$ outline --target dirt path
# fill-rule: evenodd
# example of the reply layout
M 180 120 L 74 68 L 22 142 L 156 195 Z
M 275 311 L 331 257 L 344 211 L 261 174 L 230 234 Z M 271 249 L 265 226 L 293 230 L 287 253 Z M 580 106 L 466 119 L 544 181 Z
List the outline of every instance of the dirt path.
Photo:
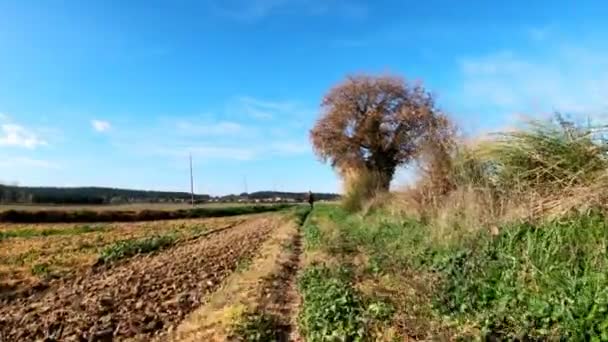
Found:
M 231 275 L 223 288 L 212 295 L 207 303 L 195 311 L 179 325 L 167 340 L 175 342 L 224 341 L 245 341 L 249 338 L 239 332 L 239 327 L 248 326 L 247 331 L 257 336 L 249 335 L 250 339 L 274 341 L 300 341 L 297 332 L 297 310 L 299 302 L 299 296 L 296 285 L 296 280 L 302 249 L 300 230 L 294 219 L 285 219 L 264 244 L 257 255 L 246 270 Z M 271 326 L 261 326 L 248 324 L 250 315 L 268 317 L 271 321 Z
M 39 339 L 69 341 L 106 341 L 133 338 L 137 340 L 148 340 L 156 334 L 170 330 L 189 313 L 205 301 L 206 296 L 216 290 L 222 281 L 235 270 L 240 260 L 251 257 L 270 234 L 277 224 L 274 218 L 255 218 L 233 228 L 199 239 L 187 242 L 163 252 L 148 256 L 140 256 L 109 269 L 91 273 L 81 278 L 68 281 L 62 284 L 56 284 L 46 291 L 26 298 L 21 298 L 5 303 L 0 303 L 0 341 L 27 341 Z
M 298 341 L 296 312 L 298 307 L 299 297 L 296 284 L 296 277 L 299 269 L 302 246 L 300 232 L 298 231 L 291 240 L 289 249 L 279 259 L 279 272 L 265 279 L 262 288 L 262 293 L 260 302 L 257 310 L 263 312 L 276 318 L 275 326 L 277 337 L 279 341 Z

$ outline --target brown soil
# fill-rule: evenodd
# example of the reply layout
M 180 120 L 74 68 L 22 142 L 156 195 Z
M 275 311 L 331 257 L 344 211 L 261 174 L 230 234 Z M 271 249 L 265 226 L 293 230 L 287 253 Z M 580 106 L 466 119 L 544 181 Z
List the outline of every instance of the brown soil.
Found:
M 27 292 L 43 283 L 60 278 L 70 278 L 86 273 L 97 260 L 102 249 L 107 246 L 120 240 L 137 239 L 153 235 L 162 235 L 175 232 L 185 239 L 199 235 L 203 232 L 239 224 L 255 216 L 251 215 L 246 218 L 242 216 L 227 218 L 195 219 L 185 220 L 124 223 L 96 224 L 91 226 L 103 228 L 102 230 L 73 234 L 9 238 L 0 240 L 0 302 L 6 297 L 23 291 Z M 0 223 L 0 231 L 13 231 L 21 229 L 48 231 L 64 231 L 83 226 L 82 224 L 41 224 L 29 225 Z M 47 265 L 47 271 L 43 274 L 35 274 L 31 272 L 34 265 Z
M 155 335 L 170 330 L 189 313 L 205 301 L 207 295 L 215 291 L 226 277 L 231 274 L 243 258 L 250 258 L 275 227 L 276 220 L 269 218 L 257 218 L 234 227 L 206 237 L 186 242 L 163 252 L 147 256 L 139 256 L 110 268 L 97 270 L 78 278 L 52 284 L 46 291 L 37 292 L 26 298 L 7 299 L 0 302 L 0 341 L 26 341 L 39 339 L 69 341 L 104 341 L 129 339 L 148 340 Z

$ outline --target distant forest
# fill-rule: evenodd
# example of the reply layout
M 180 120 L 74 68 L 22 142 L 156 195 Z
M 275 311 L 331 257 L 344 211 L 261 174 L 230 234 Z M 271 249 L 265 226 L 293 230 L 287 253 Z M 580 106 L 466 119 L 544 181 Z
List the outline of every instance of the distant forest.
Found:
M 79 187 L 71 188 L 49 187 L 24 187 L 9 185 L 0 185 L 0 203 L 7 204 L 21 203 L 26 204 L 110 204 L 133 203 L 158 203 L 187 202 L 191 200 L 191 194 L 186 192 L 151 191 L 94 187 Z M 220 201 L 224 202 L 242 200 L 271 200 L 279 201 L 283 200 L 300 201 L 306 199 L 306 193 L 279 192 L 269 191 L 262 191 L 246 194 L 219 196 L 215 197 L 204 194 L 194 194 L 195 202 L 200 203 L 212 201 Z M 327 193 L 314 193 L 316 200 L 330 200 L 337 199 L 340 195 Z

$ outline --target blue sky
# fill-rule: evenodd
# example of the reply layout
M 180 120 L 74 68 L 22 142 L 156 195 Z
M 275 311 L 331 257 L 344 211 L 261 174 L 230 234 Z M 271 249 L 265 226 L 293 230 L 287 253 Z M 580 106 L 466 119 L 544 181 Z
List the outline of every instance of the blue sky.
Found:
M 410 80 L 420 80 L 437 95 L 439 104 L 467 133 L 476 134 L 509 126 L 519 116 L 545 115 L 553 109 L 601 117 L 608 107 L 608 24 L 608 3 L 601 1 L 382 1 L 336 0 L 65 1 L 1 0 L 0 11 L 0 182 L 28 185 L 80 186 L 89 185 L 188 191 L 188 152 L 193 152 L 197 192 L 218 194 L 243 191 L 246 176 L 249 191 L 271 189 L 290 191 L 339 191 L 339 181 L 329 166 L 316 161 L 308 142 L 308 131 L 318 115 L 319 103 L 324 91 L 350 73 L 397 73 Z

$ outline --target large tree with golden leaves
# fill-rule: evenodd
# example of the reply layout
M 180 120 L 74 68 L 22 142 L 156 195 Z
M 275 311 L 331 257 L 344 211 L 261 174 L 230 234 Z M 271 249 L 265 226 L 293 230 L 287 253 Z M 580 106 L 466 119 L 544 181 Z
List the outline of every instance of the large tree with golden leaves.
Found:
M 387 190 L 398 166 L 409 162 L 417 155 L 425 141 L 448 125 L 447 117 L 435 106 L 434 97 L 420 84 L 408 84 L 401 78 L 393 76 L 377 76 L 359 75 L 350 77 L 330 90 L 323 99 L 321 105 L 322 111 L 321 116 L 309 134 L 316 154 L 324 161 L 328 161 L 340 171 L 351 170 L 367 171 L 380 176 L 380 190 Z

